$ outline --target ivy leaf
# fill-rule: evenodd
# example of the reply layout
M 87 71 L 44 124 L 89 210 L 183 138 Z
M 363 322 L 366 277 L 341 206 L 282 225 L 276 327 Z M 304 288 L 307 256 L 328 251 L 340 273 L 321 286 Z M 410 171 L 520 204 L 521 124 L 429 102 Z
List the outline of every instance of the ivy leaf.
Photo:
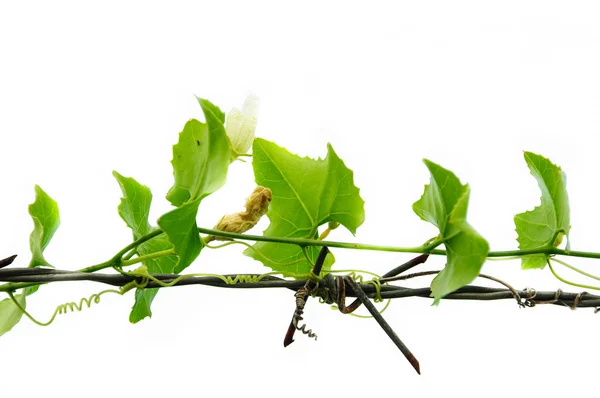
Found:
M 188 122 L 180 134 L 178 143 L 173 146 L 173 158 L 172 163 L 174 171 L 175 183 L 168 193 L 166 198 L 177 208 L 161 216 L 158 221 L 159 225 L 168 236 L 179 259 L 175 271 L 180 272 L 190 265 L 199 254 L 203 246 L 197 230 L 196 217 L 201 200 L 224 185 L 230 161 L 230 143 L 225 132 L 224 123 L 225 116 L 218 107 L 206 100 L 198 98 L 206 120 L 206 124 L 193 119 Z
M 514 219 L 518 236 L 519 248 L 523 250 L 556 246 L 561 243 L 563 236 L 568 236 L 570 228 L 570 210 L 568 196 L 566 188 L 566 174 L 561 169 L 546 158 L 530 152 L 524 152 L 524 158 L 533 176 L 537 181 L 541 191 L 541 204 L 533 209 L 516 215 Z M 522 258 L 522 269 L 544 268 L 546 264 L 546 256 L 542 254 L 538 256 L 531 256 Z
M 271 142 L 263 139 L 255 139 L 253 146 L 253 164 L 256 184 L 272 189 L 272 199 L 269 212 L 270 225 L 264 232 L 265 236 L 304 238 L 317 239 L 319 226 L 330 221 L 339 222 L 354 234 L 364 220 L 364 202 L 359 194 L 359 189 L 354 185 L 352 172 L 337 155 L 330 144 L 325 159 L 302 158 Z M 283 245 L 266 242 L 258 242 L 253 246 L 254 250 L 248 248 L 245 253 L 276 271 L 298 278 L 306 277 L 311 272 L 311 266 L 306 260 L 300 248 L 293 245 Z M 309 258 L 314 261 L 319 250 L 313 247 L 307 250 Z M 333 257 L 328 257 L 323 269 L 328 271 L 333 263 Z M 257 253 L 261 253 L 269 259 L 280 264 L 273 264 Z M 284 264 L 299 261 L 291 265 Z
M 118 182 L 123 194 L 118 208 L 119 214 L 132 231 L 134 241 L 156 229 L 148 221 L 152 197 L 152 193 L 148 187 L 139 183 L 135 179 L 122 176 L 114 170 L 113 175 Z M 151 304 L 159 289 L 136 289 L 135 302 L 129 317 L 130 322 L 136 323 L 143 319 L 152 315 Z M 141 256 L 160 251 L 171 249 L 173 246 L 165 235 L 160 235 L 136 247 L 137 253 Z M 167 256 L 149 260 L 144 263 L 150 273 L 173 273 L 178 259 L 174 256 Z
M 23 313 L 12 301 L 9 297 L 0 301 L 0 336 L 8 332 L 19 322 L 22 317 Z M 15 296 L 15 298 L 20 305 L 24 308 L 26 307 L 26 295 L 27 294 L 23 293 Z
M 52 199 L 42 188 L 37 185 L 35 187 L 36 198 L 34 203 L 30 204 L 28 209 L 34 223 L 34 229 L 30 236 L 30 249 L 32 254 L 32 258 L 29 265 L 30 268 L 42 266 L 53 267 L 46 260 L 43 255 L 44 250 L 50 241 L 60 224 L 59 212 L 57 202 Z
M 432 294 L 435 299 L 434 304 L 438 304 L 442 297 L 471 282 L 477 277 L 489 251 L 489 245 L 486 240 L 473 229 L 466 219 L 470 190 L 469 185 L 462 185 L 459 179 L 450 171 L 430 161 L 425 159 L 425 163 L 430 172 L 430 184 L 425 186 L 424 192 L 421 198 L 413 204 L 413 210 L 422 219 L 435 225 L 440 231 L 439 239 L 443 240 L 447 251 L 447 262 L 444 268 L 433 280 L 431 286 Z

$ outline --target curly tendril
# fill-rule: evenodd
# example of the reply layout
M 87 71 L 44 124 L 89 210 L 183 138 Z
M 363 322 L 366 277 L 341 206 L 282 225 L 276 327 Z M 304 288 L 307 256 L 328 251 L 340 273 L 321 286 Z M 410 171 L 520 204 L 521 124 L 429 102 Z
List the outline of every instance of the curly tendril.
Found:
M 108 293 L 123 295 L 133 288 L 143 287 L 148 284 L 148 280 L 140 282 L 134 280 L 120 288 L 119 290 L 111 289 L 104 290 L 98 293 L 93 294 L 88 297 L 84 297 L 79 300 L 79 303 L 75 302 L 70 302 L 58 305 L 50 319 L 46 322 L 41 322 L 36 319 L 22 306 L 19 303 L 14 296 L 14 292 L 7 292 L 11 300 L 28 319 L 40 326 L 48 326 L 53 323 L 57 316 L 71 312 L 82 312 L 84 305 L 91 309 L 92 304 L 100 304 L 101 296 Z
M 270 259 L 266 256 L 259 250 L 252 245 L 245 242 L 241 241 L 232 240 L 222 244 L 216 245 L 212 245 L 206 244 L 206 247 L 212 249 L 217 249 L 225 247 L 231 245 L 236 244 L 240 244 L 244 246 L 258 254 L 261 258 L 270 263 L 277 266 L 290 266 L 298 263 L 304 260 L 303 258 L 298 259 L 290 262 L 285 263 L 281 263 L 274 261 Z M 305 259 L 310 262 L 306 252 L 305 253 Z
M 227 284 L 232 285 L 239 283 L 255 283 L 259 282 L 266 277 L 269 276 L 281 274 L 280 272 L 271 272 L 259 275 L 237 275 L 234 277 L 218 274 L 202 273 L 198 273 L 181 275 L 169 282 L 164 282 L 156 278 L 149 273 L 146 266 L 142 266 L 135 270 L 127 273 L 128 276 L 145 278 L 147 280 L 146 285 L 150 281 L 154 282 L 162 287 L 172 287 L 182 280 L 195 277 L 215 277 Z

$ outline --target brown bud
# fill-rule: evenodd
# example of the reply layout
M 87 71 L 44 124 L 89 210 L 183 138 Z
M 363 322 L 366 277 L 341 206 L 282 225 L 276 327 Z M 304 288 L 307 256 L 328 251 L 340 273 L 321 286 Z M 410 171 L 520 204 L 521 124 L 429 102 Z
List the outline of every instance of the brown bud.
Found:
M 258 186 L 246 200 L 245 211 L 223 216 L 214 229 L 226 232 L 238 233 L 242 233 L 247 231 L 255 226 L 263 215 L 268 211 L 269 204 L 272 199 L 272 191 L 268 188 Z M 225 238 L 214 236 L 210 236 L 208 241 L 217 240 L 228 240 Z

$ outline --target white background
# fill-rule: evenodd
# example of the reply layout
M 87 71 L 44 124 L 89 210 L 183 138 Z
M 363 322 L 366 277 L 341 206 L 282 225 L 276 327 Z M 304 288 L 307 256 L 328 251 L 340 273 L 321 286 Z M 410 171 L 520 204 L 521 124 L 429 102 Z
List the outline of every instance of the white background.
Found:
M 129 242 L 130 232 L 116 213 L 120 191 L 110 172 L 114 169 L 149 186 L 154 192 L 152 220 L 170 209 L 164 195 L 172 183 L 171 146 L 188 118 L 203 118 L 193 94 L 209 99 L 226 111 L 241 104 L 250 91 L 262 98 L 257 134 L 302 155 L 325 156 L 328 141 L 352 170 L 366 204 L 367 219 L 355 238 L 340 229 L 330 239 L 405 246 L 419 245 L 437 232 L 411 212 L 411 204 L 418 199 L 429 176 L 421 160 L 424 156 L 454 171 L 472 190 L 469 220 L 497 251 L 516 248 L 513 215 L 536 206 L 540 193 L 523 160 L 522 149 L 544 154 L 567 171 L 572 209 L 572 249 L 598 251 L 598 135 L 600 127 L 600 10 L 595 2 L 512 1 L 494 2 L 238 2 L 144 3 L 105 2 L 55 2 L 3 2 L 0 6 L 0 152 L 1 199 L 0 258 L 17 253 L 16 266 L 28 264 L 28 237 L 32 227 L 26 206 L 34 200 L 33 184 L 39 184 L 59 203 L 62 224 L 46 252 L 48 260 L 62 269 L 75 269 L 104 261 Z M 295 304 L 289 291 L 236 291 L 196 286 L 161 291 L 153 303 L 153 318 L 132 326 L 127 319 L 134 297 L 104 296 L 101 304 L 83 312 L 59 317 L 51 327 L 40 328 L 26 319 L 0 339 L 2 396 L 106 397 L 138 393 L 148 396 L 299 396 L 329 394 L 474 397 L 552 393 L 592 393 L 597 387 L 599 317 L 590 310 L 573 311 L 552 305 L 519 310 L 514 302 L 444 302 L 432 308 L 428 299 L 397 300 L 384 315 L 421 362 L 422 375 L 418 377 L 375 322 L 343 315 L 313 301 L 308 304 L 306 321 L 319 335 L 318 343 L 301 336 L 286 350 L 281 344 Z M 251 165 L 237 162 L 231 167 L 227 185 L 202 203 L 198 224 L 210 228 L 224 214 L 238 211 L 253 188 Z M 28 309 L 44 321 L 56 306 L 102 290 L 100 285 L 63 283 L 45 287 L 29 299 Z M 263 272 L 262 265 L 241 255 L 242 247 L 203 252 L 189 272 Z M 561 286 L 548 271 L 520 271 L 518 261 L 486 263 L 483 272 L 505 279 L 516 287 L 554 290 Z M 408 255 L 336 250 L 337 268 L 360 268 L 382 273 L 408 259 Z M 598 273 L 599 262 L 571 259 L 573 263 Z M 443 258 L 434 258 L 427 267 L 443 267 Z

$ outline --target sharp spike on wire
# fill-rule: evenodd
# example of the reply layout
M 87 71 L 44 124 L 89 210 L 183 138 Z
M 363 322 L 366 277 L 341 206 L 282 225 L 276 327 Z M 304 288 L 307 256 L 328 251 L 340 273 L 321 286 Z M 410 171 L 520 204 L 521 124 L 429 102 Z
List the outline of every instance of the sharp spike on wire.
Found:
M 420 376 L 420 365 L 418 361 L 405 344 L 401 340 L 372 303 L 361 288 L 352 278 L 346 277 L 345 280 L 352 288 L 357 296 L 386 333 L 400 350 L 416 371 Z
M 18 255 L 13 255 L 1 260 L 0 261 L 0 268 L 3 268 L 13 263 L 13 262 L 17 256 Z

